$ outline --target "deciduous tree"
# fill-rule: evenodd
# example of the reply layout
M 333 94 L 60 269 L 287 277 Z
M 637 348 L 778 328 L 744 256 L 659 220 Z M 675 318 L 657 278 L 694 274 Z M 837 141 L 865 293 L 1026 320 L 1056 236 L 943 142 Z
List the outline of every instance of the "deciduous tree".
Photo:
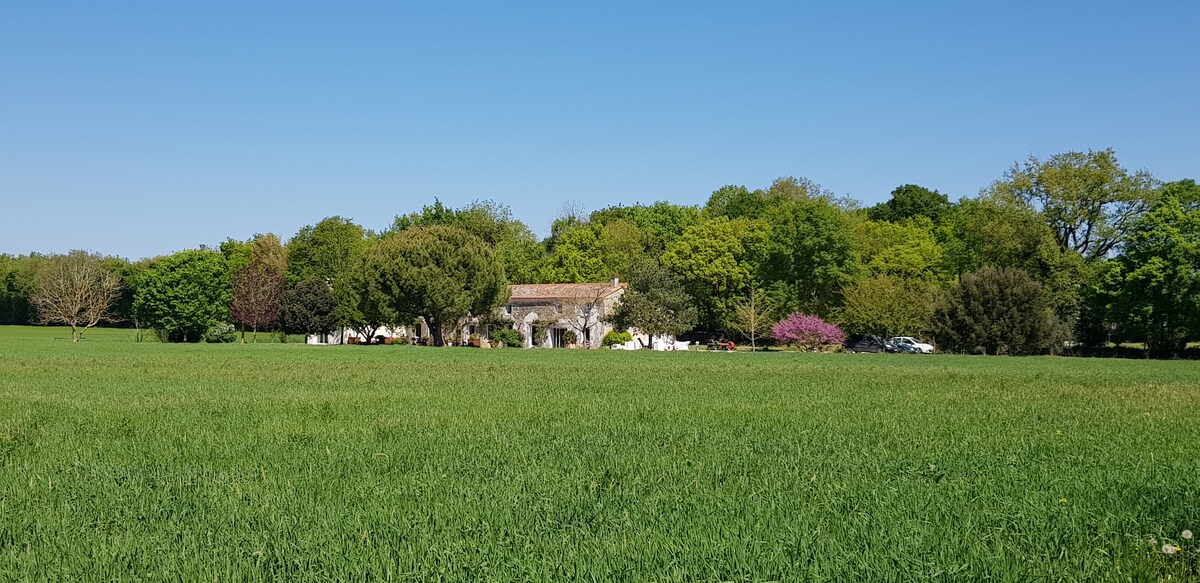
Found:
M 825 321 L 817 316 L 797 312 L 789 315 L 772 327 L 772 336 L 777 339 L 780 343 L 794 346 L 798 349 L 808 351 L 819 350 L 822 346 L 839 345 L 845 343 L 846 335 L 837 325 Z
M 230 277 L 224 256 L 218 252 L 201 250 L 181 251 L 157 260 L 142 274 L 134 300 L 134 310 L 144 316 L 146 325 L 156 330 L 164 340 L 172 342 L 198 342 L 210 327 L 229 323 Z
M 461 318 L 489 313 L 507 300 L 507 287 L 503 270 L 490 248 L 479 238 L 459 228 L 437 225 L 428 227 L 416 227 L 386 238 L 364 250 L 364 267 L 369 273 L 366 281 L 370 292 L 378 297 L 379 301 L 402 318 L 424 318 L 436 345 L 445 346 L 444 329 L 455 326 Z
M 1180 354 L 1189 340 L 1200 338 L 1200 188 L 1193 183 L 1175 183 L 1165 188 L 1161 199 L 1152 210 L 1131 225 L 1124 253 L 1118 260 L 1121 270 L 1115 304 L 1123 334 L 1128 340 L 1144 342 L 1150 354 L 1159 357 L 1168 357 Z
M 635 329 L 651 336 L 678 335 L 692 328 L 696 321 L 695 309 L 679 278 L 657 262 L 643 261 L 634 266 L 630 278 L 628 287 L 622 297 L 620 303 L 606 320 L 619 330 Z
M 36 274 L 31 300 L 43 323 L 61 323 L 71 327 L 73 342 L 78 342 L 85 330 L 111 317 L 109 309 L 121 294 L 121 279 L 104 265 L 104 257 L 82 250 L 76 250 L 64 255 L 54 257 Z
M 355 249 L 363 242 L 366 235 L 365 230 L 351 220 L 336 216 L 323 219 L 317 224 L 304 227 L 287 243 L 286 249 L 289 281 L 300 281 L 309 277 L 315 277 L 327 281 L 333 281 L 344 275 Z
M 746 295 L 734 301 L 732 314 L 727 323 L 727 327 L 750 341 L 752 351 L 757 350 L 757 341 L 769 334 L 771 325 L 774 320 L 772 315 L 774 311 L 764 295 L 752 284 Z
M 234 322 L 242 326 L 243 343 L 246 326 L 252 329 L 252 342 L 256 342 L 257 330 L 278 324 L 281 315 L 284 290 L 284 280 L 282 274 L 263 261 L 255 259 L 246 266 L 234 273 L 232 279 L 232 293 L 230 309 Z
M 1112 148 L 1100 151 L 1072 152 L 1057 154 L 1044 161 L 1032 156 L 1022 165 L 1014 164 L 1001 180 L 992 185 L 991 192 L 1024 201 L 1040 211 L 1061 249 L 1077 252 L 1089 261 L 1103 257 L 1117 248 L 1135 219 L 1152 205 L 1156 191 L 1156 181 L 1146 170 L 1130 173 L 1120 166 Z
M 788 293 L 783 299 L 786 309 L 818 313 L 827 312 L 840 304 L 840 290 L 854 280 L 860 270 L 859 259 L 854 244 L 848 216 L 843 210 L 824 200 L 800 200 L 781 206 L 772 218 L 771 239 L 761 275 L 764 282 L 781 284 Z
M 952 206 L 947 196 L 935 190 L 931 190 L 917 185 L 907 184 L 898 187 L 892 191 L 890 200 L 867 209 L 867 215 L 871 220 L 896 222 L 924 217 L 934 224 L 940 224 L 945 217 L 950 211 Z
M 920 335 L 930 329 L 938 287 L 936 283 L 919 280 L 908 280 L 886 274 L 856 281 L 844 290 L 844 302 L 839 320 L 845 327 L 853 332 L 870 333 L 885 337 L 901 335 Z
M 767 244 L 769 228 L 765 221 L 740 218 L 731 220 L 723 216 L 702 219 L 688 229 L 663 255 L 663 263 L 682 278 L 686 290 L 692 298 L 698 311 L 698 323 L 704 329 L 712 331 L 722 329 L 730 320 L 734 302 L 750 290 Z
M 283 303 L 282 324 L 286 332 L 306 335 L 322 335 L 331 333 L 339 327 L 337 309 L 338 302 L 330 284 L 315 277 L 311 277 L 296 284 L 286 292 Z

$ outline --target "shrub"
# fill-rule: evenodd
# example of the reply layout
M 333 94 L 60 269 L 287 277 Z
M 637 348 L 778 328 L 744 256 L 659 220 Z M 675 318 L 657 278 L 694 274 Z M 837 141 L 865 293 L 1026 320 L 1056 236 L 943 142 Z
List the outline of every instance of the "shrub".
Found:
M 611 330 L 605 334 L 602 340 L 602 345 L 605 347 L 610 347 L 615 344 L 623 344 L 632 340 L 632 335 L 626 331 Z
M 203 335 L 204 342 L 209 343 L 231 343 L 237 341 L 237 331 L 233 324 L 227 323 L 222 323 L 211 326 Z
M 939 346 L 945 350 L 959 352 L 1014 355 L 1046 353 L 1052 351 L 1060 334 L 1060 327 L 1049 303 L 1048 295 L 1042 286 L 1023 271 L 1011 268 L 1001 269 L 986 266 L 974 273 L 966 274 L 941 300 L 935 310 L 933 324 L 935 338 Z
M 841 345 L 846 339 L 845 333 L 836 325 L 825 321 L 816 316 L 795 312 L 772 327 L 772 336 L 782 343 L 792 345 L 803 350 L 815 350 L 827 345 Z
M 508 328 L 503 328 L 492 332 L 491 336 L 492 342 L 497 343 L 497 346 L 514 346 L 519 347 L 524 345 L 524 337 L 519 331 Z
M 577 334 L 573 331 L 567 330 L 563 335 L 563 343 L 570 345 L 578 343 L 578 338 Z

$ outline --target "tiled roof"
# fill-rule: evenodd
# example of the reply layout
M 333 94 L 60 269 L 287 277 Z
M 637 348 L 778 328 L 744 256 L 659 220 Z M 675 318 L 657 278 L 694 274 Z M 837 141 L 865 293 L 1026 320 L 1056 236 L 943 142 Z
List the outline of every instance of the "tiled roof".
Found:
M 590 298 L 595 297 L 598 291 L 604 298 L 625 287 L 626 283 L 618 283 L 615 287 L 609 282 L 602 283 L 524 284 L 510 285 L 511 297 L 512 301 L 544 299 L 575 298 Z

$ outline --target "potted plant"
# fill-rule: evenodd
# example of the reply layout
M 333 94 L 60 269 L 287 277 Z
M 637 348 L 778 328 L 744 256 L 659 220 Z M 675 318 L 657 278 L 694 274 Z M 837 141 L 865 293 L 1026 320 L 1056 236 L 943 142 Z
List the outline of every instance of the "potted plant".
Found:
M 563 335 L 563 340 L 567 347 L 567 348 L 572 349 L 576 348 L 577 343 L 578 339 L 577 335 L 574 331 L 568 330 Z

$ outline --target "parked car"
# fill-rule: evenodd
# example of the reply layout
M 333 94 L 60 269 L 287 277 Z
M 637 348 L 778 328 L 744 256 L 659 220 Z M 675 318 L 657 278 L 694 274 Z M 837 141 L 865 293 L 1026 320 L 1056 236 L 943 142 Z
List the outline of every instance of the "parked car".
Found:
M 925 354 L 931 354 L 935 351 L 933 345 L 922 342 L 912 337 L 903 336 L 901 337 L 894 337 L 889 340 L 898 347 L 910 352 Z
M 847 339 L 844 344 L 845 349 L 849 352 L 856 353 L 874 353 L 893 352 L 892 348 L 878 336 L 863 334 L 852 334 Z

